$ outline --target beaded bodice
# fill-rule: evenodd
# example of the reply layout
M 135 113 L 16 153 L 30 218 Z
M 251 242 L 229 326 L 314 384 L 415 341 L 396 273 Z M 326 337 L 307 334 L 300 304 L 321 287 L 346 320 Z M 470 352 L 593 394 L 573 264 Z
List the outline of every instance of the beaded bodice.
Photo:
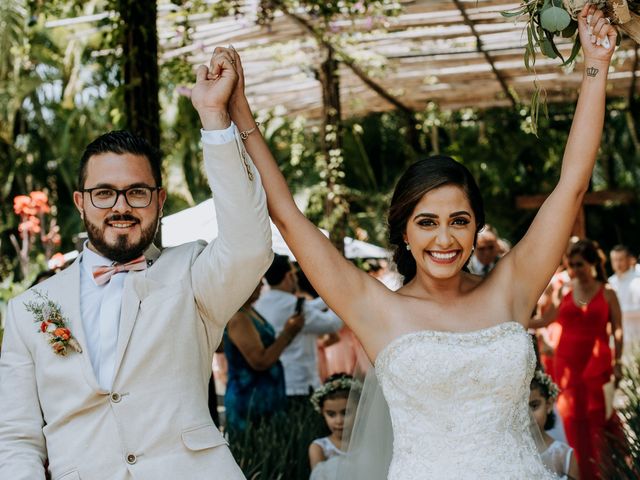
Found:
M 515 322 L 507 322 L 496 326 L 468 333 L 422 331 L 399 336 L 381 351 L 376 360 L 376 373 L 389 406 L 394 434 L 393 458 L 387 478 L 395 480 L 440 479 L 544 479 L 553 477 L 542 465 L 530 429 L 530 416 L 528 410 L 529 387 L 535 366 L 535 356 L 530 338 L 523 327 Z

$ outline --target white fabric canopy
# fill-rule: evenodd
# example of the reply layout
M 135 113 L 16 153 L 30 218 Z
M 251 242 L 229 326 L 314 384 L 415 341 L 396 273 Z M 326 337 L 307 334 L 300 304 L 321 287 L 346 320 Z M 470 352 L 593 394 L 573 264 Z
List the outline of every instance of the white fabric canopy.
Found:
M 201 239 L 209 242 L 218 236 L 218 228 L 213 199 L 209 199 L 199 204 L 177 213 L 162 218 L 161 227 L 162 247 L 176 246 L 184 243 Z M 350 259 L 361 258 L 390 258 L 390 252 L 381 247 L 345 236 L 344 240 L 346 257 Z M 286 255 L 295 260 L 294 256 L 275 225 L 271 222 L 273 251 L 278 254 Z M 328 233 L 323 230 L 324 235 Z

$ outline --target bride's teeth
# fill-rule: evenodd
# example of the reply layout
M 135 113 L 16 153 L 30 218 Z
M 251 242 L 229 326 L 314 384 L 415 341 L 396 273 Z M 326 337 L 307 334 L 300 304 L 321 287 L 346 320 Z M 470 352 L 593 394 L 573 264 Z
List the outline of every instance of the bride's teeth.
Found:
M 447 253 L 431 252 L 431 255 L 435 257 L 436 259 L 447 260 L 451 259 L 456 256 L 456 252 Z

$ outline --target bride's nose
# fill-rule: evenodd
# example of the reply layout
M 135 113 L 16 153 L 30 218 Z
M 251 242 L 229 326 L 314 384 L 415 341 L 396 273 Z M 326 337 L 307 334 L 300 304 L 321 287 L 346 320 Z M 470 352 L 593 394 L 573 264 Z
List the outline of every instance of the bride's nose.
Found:
M 438 229 L 436 239 L 436 243 L 439 247 L 444 248 L 450 247 L 452 243 L 452 237 L 448 225 L 441 225 Z

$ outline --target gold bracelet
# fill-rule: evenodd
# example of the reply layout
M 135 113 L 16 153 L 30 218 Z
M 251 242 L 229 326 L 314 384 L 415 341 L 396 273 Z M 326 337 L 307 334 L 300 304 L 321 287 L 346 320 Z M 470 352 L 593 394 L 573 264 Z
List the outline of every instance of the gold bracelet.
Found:
M 246 140 L 250 134 L 254 132 L 260 126 L 260 122 L 256 122 L 255 126 L 252 128 L 251 129 L 240 132 L 240 137 L 243 139 L 241 140 Z

